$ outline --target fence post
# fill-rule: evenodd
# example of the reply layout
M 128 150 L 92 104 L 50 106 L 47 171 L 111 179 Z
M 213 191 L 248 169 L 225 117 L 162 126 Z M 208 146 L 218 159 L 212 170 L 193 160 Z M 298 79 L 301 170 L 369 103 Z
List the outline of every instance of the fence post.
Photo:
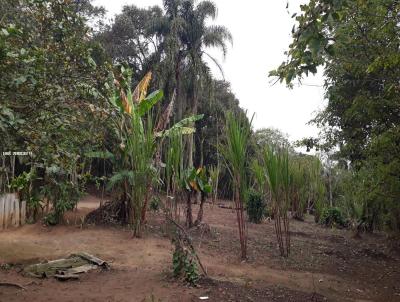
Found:
M 16 193 L 11 195 L 13 207 L 12 206 L 13 210 L 12 216 L 13 214 L 12 224 L 14 227 L 18 227 L 20 224 L 20 208 L 19 199 Z
M 5 195 L 0 195 L 0 230 L 2 230 L 4 226 L 4 219 L 5 213 L 4 209 L 5 203 Z
M 26 202 L 25 200 L 21 202 L 20 215 L 20 224 L 21 226 L 25 224 L 26 222 Z
M 11 195 L 7 194 L 5 196 L 4 218 L 4 229 L 7 229 L 9 225 L 10 219 L 11 218 L 10 215 L 11 210 L 10 203 L 10 196 Z

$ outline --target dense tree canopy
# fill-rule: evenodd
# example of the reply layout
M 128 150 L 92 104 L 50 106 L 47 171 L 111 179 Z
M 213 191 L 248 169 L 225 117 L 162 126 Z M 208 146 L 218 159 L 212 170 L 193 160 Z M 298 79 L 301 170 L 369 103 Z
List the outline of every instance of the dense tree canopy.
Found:
M 87 170 L 84 154 L 103 145 L 108 132 L 106 125 L 110 111 L 106 101 L 109 64 L 101 58 L 102 49 L 92 38 L 92 31 L 87 22 L 102 14 L 103 10 L 92 7 L 89 1 L 74 2 L 58 1 L 2 1 L 0 15 L 0 71 L 1 75 L 0 94 L 0 125 L 1 151 L 18 151 L 31 152 L 29 156 L 3 156 L 1 177 L 2 190 L 11 188 L 3 180 L 18 174 L 23 170 L 29 170 L 35 183 L 34 190 L 28 200 L 28 206 L 38 208 L 39 195 L 53 202 L 54 214 L 50 220 L 57 220 L 62 212 L 72 207 L 78 199 L 84 183 L 84 176 Z
M 223 26 L 207 26 L 205 20 L 216 18 L 216 8 L 213 3 L 206 1 L 196 4 L 192 1 L 164 1 L 163 8 L 155 7 L 140 9 L 134 6 L 126 6 L 110 25 L 103 25 L 100 20 L 104 13 L 104 9 L 92 6 L 90 1 L 73 2 L 61 0 L 31 1 L 3 1 L 0 6 L 0 69 L 1 73 L 0 94 L 0 132 L 2 140 L 1 151 L 29 151 L 33 156 L 3 158 L 0 184 L 4 190 L 9 173 L 31 170 L 40 177 L 41 190 L 40 195 L 49 195 L 48 188 L 59 193 L 54 199 L 63 199 L 58 196 L 64 190 L 65 199 L 77 200 L 78 195 L 68 197 L 67 191 L 79 192 L 90 174 L 101 175 L 113 168 L 109 161 L 103 158 L 103 163 L 92 157 L 94 151 L 110 152 L 119 144 L 118 134 L 114 128 L 115 110 L 108 101 L 113 97 L 113 64 L 126 63 L 132 70 L 132 85 L 136 85 L 148 71 L 153 71 L 152 89 L 164 88 L 165 94 L 163 102 L 154 109 L 153 116 L 159 115 L 172 104 L 172 120 L 177 120 L 192 113 L 207 112 L 205 120 L 196 125 L 197 131 L 194 138 L 184 140 L 185 164 L 214 164 L 218 161 L 216 154 L 218 139 L 213 138 L 215 133 L 221 134 L 225 110 L 239 111 L 238 101 L 230 91 L 229 83 L 214 81 L 204 58 L 207 47 L 218 47 L 226 54 L 226 41 L 232 40 L 229 33 Z M 193 141 L 206 142 L 194 148 Z
M 189 123 L 181 125 L 189 135 L 181 138 L 160 139 L 154 154 L 147 159 L 157 168 L 172 160 L 179 172 L 162 172 L 160 178 L 166 177 L 155 190 L 162 190 L 171 185 L 172 173 L 183 175 L 186 168 L 209 166 L 219 196 L 232 197 L 233 183 L 228 170 L 219 153 L 221 144 L 226 141 L 226 112 L 248 119 L 231 90 L 229 82 L 215 80 L 208 64 L 220 64 L 208 52 L 209 48 L 218 48 L 225 57 L 232 36 L 226 27 L 212 24 L 217 15 L 217 7 L 211 1 L 165 0 L 160 7 L 139 8 L 133 5 L 125 6 L 110 24 L 101 23 L 104 9 L 92 6 L 91 1 L 41 0 L 2 1 L 0 5 L 0 132 L 3 142 L 1 151 L 20 150 L 32 152 L 32 156 L 3 158 L 0 181 L 1 190 L 7 189 L 3 176 L 29 170 L 36 174 L 41 196 L 53 195 L 52 200 L 76 201 L 87 180 L 105 183 L 117 169 L 115 154 L 127 147 L 114 120 L 120 113 L 115 101 L 129 109 L 126 99 L 133 99 L 131 87 L 149 86 L 152 91 L 162 89 L 164 98 L 156 102 L 143 122 L 159 121 L 155 129 L 183 120 Z M 386 0 L 346 1 L 311 0 L 308 4 L 302 5 L 300 14 L 292 16 L 296 19 L 286 61 L 270 74 L 290 85 L 293 80 L 316 72 L 319 65 L 324 68 L 327 105 L 312 121 L 322 128 L 319 138 L 303 139 L 308 148 L 317 147 L 325 161 L 298 154 L 286 135 L 274 128 L 260 129 L 250 134 L 248 154 L 256 160 L 246 173 L 253 188 L 268 192 L 260 185 L 263 177 L 261 163 L 266 148 L 274 147 L 279 153 L 288 150 L 293 171 L 294 199 L 291 206 L 297 217 L 302 219 L 305 209 L 316 211 L 318 217 L 327 206 L 339 205 L 350 217 L 371 230 L 382 227 L 399 228 L 398 184 L 399 180 L 398 148 L 400 115 L 399 92 L 399 2 Z M 169 147 L 180 151 L 179 160 L 168 152 Z M 184 119 L 200 112 L 202 118 Z M 129 83 L 125 80 L 124 73 L 129 74 Z
M 313 0 L 308 4 L 301 6 L 301 15 L 295 16 L 296 22 L 292 32 L 293 41 L 289 48 L 287 61 L 281 64 L 277 70 L 271 72 L 271 76 L 276 76 L 289 85 L 294 78 L 317 72 L 317 67 L 322 65 L 324 69 L 327 107 L 312 120 L 323 129 L 319 138 L 304 140 L 309 147 L 318 146 L 324 149 L 332 149 L 337 150 L 335 157 L 349 161 L 355 172 L 363 173 L 360 183 L 360 194 L 356 197 L 364 200 L 363 219 L 368 221 L 369 228 L 376 224 L 389 224 L 393 229 L 393 221 L 398 221 L 399 195 L 395 185 L 400 175 L 396 158 L 399 158 L 398 149 L 393 144 L 398 141 L 400 122 L 400 88 L 399 84 L 400 72 L 400 5 L 399 1 L 383 0 L 353 1 L 335 1 Z
M 82 153 L 91 145 L 100 142 L 103 131 L 94 131 L 99 124 L 96 120 L 105 112 L 103 93 L 107 77 L 104 62 L 95 62 L 91 55 L 100 47 L 92 41 L 90 29 L 86 24 L 87 19 L 99 11 L 92 8 L 89 3 L 76 5 L 63 3 L 65 1 L 7 1 L 2 3 L 1 20 L 1 63 L 0 106 L 3 118 L 0 126 L 1 136 L 5 138 L 1 148 L 5 150 L 19 149 L 33 152 L 33 162 L 44 163 L 47 167 L 54 165 L 62 169 L 71 169 Z M 14 15 L 13 10 L 19 11 Z

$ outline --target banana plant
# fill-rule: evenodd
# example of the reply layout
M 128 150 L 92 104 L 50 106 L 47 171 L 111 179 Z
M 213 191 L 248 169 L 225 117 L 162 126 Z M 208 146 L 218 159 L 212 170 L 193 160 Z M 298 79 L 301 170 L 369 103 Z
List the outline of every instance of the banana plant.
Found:
M 173 98 L 165 112 L 161 115 L 161 119 L 156 123 L 151 109 L 164 97 L 161 89 L 146 95 L 151 79 L 151 72 L 147 73 L 132 92 L 130 86 L 132 75 L 131 69 L 118 65 L 113 75 L 113 94 L 109 101 L 119 113 L 113 118 L 116 132 L 121 142 L 117 149 L 118 154 L 114 154 L 116 171 L 110 180 L 110 187 L 119 186 L 122 190 L 121 199 L 125 202 L 127 210 L 127 221 L 132 224 L 134 237 L 140 237 L 142 233 L 142 227 L 145 222 L 148 201 L 154 184 L 159 182 L 160 158 L 159 154 L 161 142 L 167 137 L 189 134 L 195 131 L 190 125 L 204 116 L 200 115 L 190 116 L 167 128 L 174 101 Z
M 186 219 L 186 226 L 189 228 L 201 223 L 203 215 L 203 208 L 204 204 L 207 194 L 212 193 L 212 187 L 207 176 L 206 169 L 202 167 L 198 168 L 189 168 L 184 171 L 184 175 L 181 181 L 181 186 L 186 192 L 187 196 Z M 194 193 L 201 193 L 201 201 L 197 218 L 194 224 L 193 222 L 192 207 L 191 199 Z

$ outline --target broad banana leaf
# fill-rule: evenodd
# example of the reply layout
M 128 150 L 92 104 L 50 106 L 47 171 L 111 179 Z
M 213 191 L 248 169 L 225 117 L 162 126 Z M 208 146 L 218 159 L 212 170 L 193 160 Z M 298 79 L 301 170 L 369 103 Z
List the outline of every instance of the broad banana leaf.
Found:
M 156 132 L 156 137 L 167 137 L 178 134 L 187 135 L 195 132 L 195 129 L 192 127 L 187 127 L 188 124 L 191 124 L 203 118 L 203 114 L 199 115 L 194 115 L 187 118 L 183 119 L 177 123 L 167 130 L 160 132 Z
M 119 92 L 119 96 L 114 96 L 114 99 L 111 100 L 112 103 L 118 105 L 119 108 L 127 113 L 131 114 L 132 110 L 132 101 L 131 94 L 129 90 L 128 91 L 129 99 L 128 97 L 120 83 L 117 79 L 114 79 L 114 83 L 116 87 L 117 87 Z
M 137 112 L 140 117 L 147 113 L 156 103 L 162 99 L 163 95 L 163 91 L 162 90 L 158 90 L 152 93 L 140 102 L 137 106 Z
M 110 178 L 108 183 L 107 186 L 107 190 L 108 190 L 112 188 L 116 185 L 122 183 L 126 180 L 131 184 L 133 184 L 133 183 L 135 176 L 134 172 L 130 170 L 121 170 L 119 171 L 114 173 L 112 177 Z
M 120 109 L 122 113 L 123 110 L 123 107 L 121 101 L 119 97 L 119 93 L 115 90 L 113 94 L 110 99 L 109 98 L 111 104 L 115 107 Z
M 114 158 L 114 154 L 108 151 L 90 151 L 85 153 L 85 156 L 89 158 L 94 158 L 109 159 Z
M 212 186 L 209 184 L 205 184 L 203 188 L 203 192 L 208 193 L 206 194 L 210 194 L 212 191 Z
M 180 128 L 169 129 L 165 131 L 157 132 L 155 134 L 156 137 L 163 137 L 163 138 L 167 137 L 171 137 L 175 135 L 188 135 L 194 133 L 195 133 L 195 128 L 189 127 L 178 127 Z
M 197 191 L 201 191 L 200 190 L 196 181 L 194 180 L 189 182 L 191 187 L 192 188 L 196 191 L 199 192 Z
M 145 76 L 139 83 L 136 87 L 133 93 L 132 100 L 135 103 L 139 103 L 143 100 L 145 99 L 152 75 L 151 71 L 150 73 L 149 71 Z

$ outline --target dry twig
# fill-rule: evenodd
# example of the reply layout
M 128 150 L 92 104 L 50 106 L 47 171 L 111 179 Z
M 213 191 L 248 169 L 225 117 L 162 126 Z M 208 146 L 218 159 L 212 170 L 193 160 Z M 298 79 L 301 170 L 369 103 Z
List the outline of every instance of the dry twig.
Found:
M 23 290 L 27 290 L 26 289 L 25 287 L 21 285 L 16 283 L 4 282 L 0 282 L 0 286 L 4 286 L 15 287 Z

